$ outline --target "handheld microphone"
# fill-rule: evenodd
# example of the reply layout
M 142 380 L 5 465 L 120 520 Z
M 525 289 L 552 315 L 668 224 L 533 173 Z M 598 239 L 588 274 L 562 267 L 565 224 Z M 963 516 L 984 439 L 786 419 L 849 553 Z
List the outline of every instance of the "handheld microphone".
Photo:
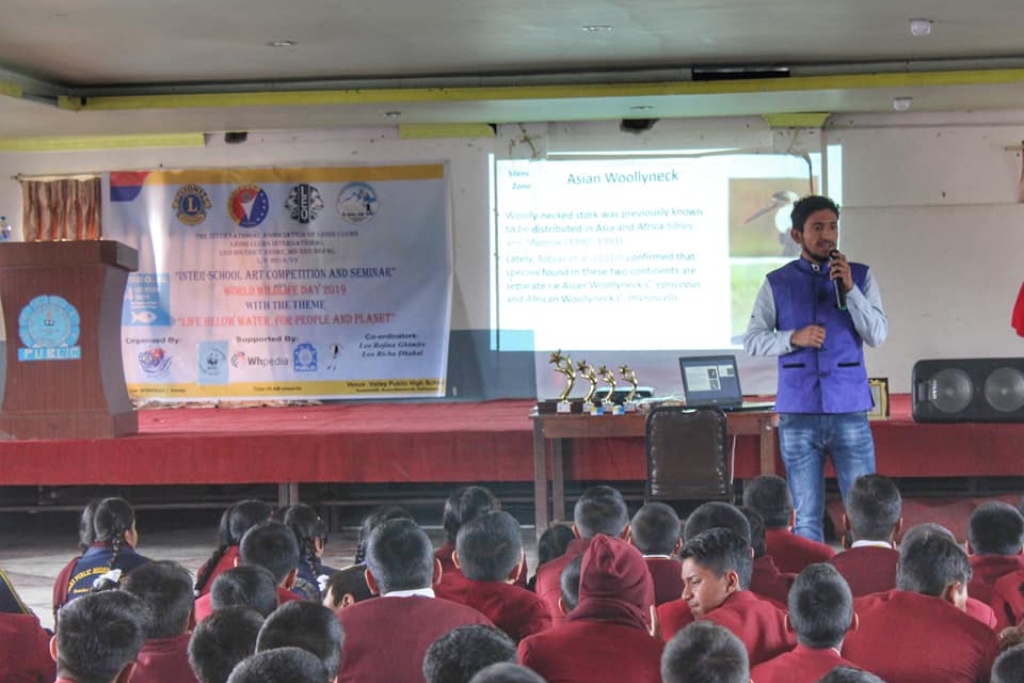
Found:
M 847 293 L 844 284 L 841 279 L 836 278 L 832 280 L 835 290 L 837 306 L 839 310 L 847 310 Z M 837 250 L 832 250 L 830 253 L 830 258 L 834 258 L 841 253 Z

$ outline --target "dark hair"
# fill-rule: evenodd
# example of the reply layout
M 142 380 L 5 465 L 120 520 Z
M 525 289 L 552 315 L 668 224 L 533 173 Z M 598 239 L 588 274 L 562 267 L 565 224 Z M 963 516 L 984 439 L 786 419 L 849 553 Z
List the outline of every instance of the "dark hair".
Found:
M 749 588 L 753 565 L 749 540 L 726 528 L 716 527 L 703 532 L 684 543 L 680 556 L 682 560 L 691 559 L 700 566 L 713 572 L 720 577 L 730 571 L 735 571 L 739 578 L 739 587 L 744 590 Z
M 546 683 L 542 677 L 531 669 L 520 665 L 508 663 L 499 663 L 488 666 L 473 676 L 469 683 Z
M 170 638 L 181 635 L 187 632 L 194 601 L 192 589 L 192 578 L 187 569 L 178 563 L 170 560 L 149 562 L 136 568 L 125 577 L 121 586 L 122 590 L 137 596 L 150 612 L 147 631 L 147 638 Z
M 239 545 L 244 534 L 255 525 L 269 520 L 273 511 L 270 505 L 259 500 L 247 499 L 234 504 L 226 509 L 221 516 L 218 532 L 218 546 L 205 563 L 196 579 L 195 586 L 196 596 L 202 593 L 221 559 L 230 547 Z
M 898 488 L 892 480 L 882 475 L 868 474 L 857 478 L 847 494 L 845 508 L 851 531 L 856 540 L 886 541 L 890 539 L 902 515 L 902 499 Z
M 227 683 L 326 683 L 330 680 L 322 663 L 316 656 L 305 650 L 295 647 L 283 647 L 254 654 L 238 664 L 229 676 Z
M 505 581 L 521 562 L 523 549 L 519 523 L 509 513 L 501 511 L 493 511 L 484 514 L 464 524 L 457 535 L 456 547 L 461 569 L 466 578 L 477 581 Z
M 651 502 L 641 507 L 633 517 L 630 524 L 630 530 L 632 542 L 643 555 L 669 555 L 674 551 L 680 539 L 682 526 L 677 513 L 672 507 L 663 503 Z
M 1004 651 L 996 658 L 992 670 L 991 683 L 1024 683 L 1024 645 L 1017 645 Z
M 431 587 L 434 570 L 434 553 L 429 538 L 425 532 L 411 520 L 399 519 L 385 522 L 376 527 L 368 539 L 366 564 L 382 594 L 398 590 L 411 590 Z
M 344 634 L 339 620 L 333 611 L 317 603 L 298 601 L 290 601 L 280 606 L 268 616 L 259 632 L 256 644 L 256 652 L 289 646 L 299 647 L 315 655 L 320 659 L 327 671 L 329 680 L 333 680 L 337 675 L 341 665 Z
M 793 510 L 793 500 L 786 480 L 776 475 L 759 475 L 744 485 L 743 498 L 743 505 L 754 509 L 762 516 L 765 526 L 770 529 L 775 529 L 787 527 L 791 521 Z
M 788 609 L 789 617 L 800 644 L 814 649 L 836 648 L 841 644 L 853 621 L 853 596 L 845 578 L 829 563 L 816 563 L 808 566 L 797 577 L 788 594 Z
M 87 594 L 66 604 L 58 610 L 56 626 L 57 660 L 57 677 L 71 679 L 79 683 L 110 683 L 128 665 L 135 659 L 146 638 L 146 608 L 134 595 L 121 591 L 107 591 Z
M 818 195 L 808 195 L 795 202 L 791 214 L 791 220 L 792 228 L 797 230 L 802 233 L 807 219 L 812 214 L 818 211 L 825 209 L 831 210 L 838 217 L 840 213 L 840 207 L 830 198 Z
M 896 589 L 938 597 L 951 584 L 958 581 L 966 588 L 971 578 L 972 570 L 966 553 L 946 531 L 939 526 L 940 531 L 929 528 L 919 530 L 923 525 L 913 528 L 904 538 L 900 548 L 900 555 L 897 566 Z
M 537 543 L 538 567 L 552 560 L 565 554 L 569 545 L 575 538 L 570 526 L 562 523 L 555 523 L 544 531 Z
M 754 552 L 754 558 L 757 559 L 767 554 L 767 546 L 765 525 L 762 516 L 755 510 L 747 506 L 740 506 L 739 509 L 746 518 L 750 528 L 750 534 L 751 546 Z
M 573 610 L 579 602 L 579 595 L 581 579 L 581 571 L 583 556 L 582 554 L 572 559 L 563 569 L 560 576 L 560 595 L 564 609 L 567 613 Z
M 667 643 L 661 657 L 661 674 L 663 683 L 749 683 L 749 660 L 746 648 L 737 636 L 724 627 L 708 621 L 698 621 L 683 628 Z
M 339 570 L 330 575 L 324 590 L 325 598 L 329 593 L 333 598 L 336 610 L 340 608 L 342 597 L 347 594 L 352 596 L 354 602 L 359 602 L 373 597 L 365 580 L 365 567 L 360 565 L 354 565 Z
M 683 540 L 688 541 L 700 534 L 711 529 L 720 528 L 730 529 L 739 536 L 749 540 L 751 536 L 749 523 L 744 515 L 736 506 L 718 501 L 712 501 L 703 504 L 694 510 L 688 518 L 684 527 Z
M 277 582 L 272 573 L 263 566 L 254 565 L 241 565 L 223 572 L 216 577 L 211 587 L 210 596 L 210 605 L 214 611 L 232 606 L 242 606 L 255 610 L 265 618 L 278 607 Z
M 96 540 L 94 521 L 95 512 L 99 504 L 100 500 L 95 498 L 89 501 L 82 511 L 79 520 L 78 528 L 79 542 L 79 546 L 83 552 L 87 550 L 93 545 Z
M 303 504 L 297 504 L 288 508 L 284 516 L 284 523 L 291 528 L 299 544 L 300 562 L 304 562 L 311 570 L 313 577 L 318 577 L 322 572 L 322 564 L 317 549 L 318 541 L 322 548 L 327 542 L 327 526 L 313 507 Z M 314 584 L 308 587 L 313 594 L 309 598 L 319 600 L 320 596 L 318 585 Z
M 581 539 L 591 539 L 599 533 L 615 538 L 620 538 L 628 523 L 628 512 L 626 504 L 620 492 L 612 487 L 600 485 L 588 488 L 582 492 L 574 507 L 574 523 Z
M 503 662 L 516 663 L 516 644 L 502 631 L 494 627 L 477 624 L 456 627 L 433 642 L 426 650 L 422 668 L 426 683 L 467 683 L 476 673 L 492 664 Z
M 291 571 L 297 568 L 299 557 L 299 549 L 297 540 L 290 528 L 279 522 L 268 521 L 258 524 L 245 533 L 239 545 L 239 556 L 242 564 L 256 564 L 269 569 L 274 576 L 277 584 L 281 583 Z
M 479 486 L 469 486 L 458 489 L 450 495 L 445 504 L 442 521 L 442 526 L 446 535 L 447 542 L 453 545 L 456 543 L 459 530 L 466 523 L 487 512 L 494 511 L 502 509 L 500 503 L 490 490 Z
M 404 507 L 391 505 L 379 507 L 373 510 L 363 519 L 358 536 L 354 564 L 365 564 L 366 552 L 366 545 L 372 531 L 383 522 L 394 519 L 402 519 L 413 520 L 412 514 Z
M 851 667 L 845 666 L 840 666 L 833 669 L 817 682 L 820 683 L 886 683 L 882 679 L 869 672 Z
M 1024 516 L 1013 506 L 1001 501 L 990 501 L 982 504 L 974 510 L 969 519 L 968 536 L 973 552 L 977 554 L 1010 556 L 1020 554 L 1024 543 Z
M 212 614 L 198 624 L 193 631 L 188 645 L 188 657 L 190 666 L 201 683 L 225 683 L 234 667 L 240 662 L 254 653 L 257 637 L 264 618 L 254 610 L 240 605 L 215 609 Z
M 94 542 L 99 543 L 110 544 L 113 551 L 108 565 L 111 570 L 115 569 L 118 556 L 125 543 L 124 535 L 134 527 L 136 521 L 134 511 L 131 505 L 122 498 L 112 497 L 103 499 L 97 504 L 93 518 L 93 524 Z M 115 587 L 116 583 L 104 584 L 99 580 L 94 590 L 105 590 Z

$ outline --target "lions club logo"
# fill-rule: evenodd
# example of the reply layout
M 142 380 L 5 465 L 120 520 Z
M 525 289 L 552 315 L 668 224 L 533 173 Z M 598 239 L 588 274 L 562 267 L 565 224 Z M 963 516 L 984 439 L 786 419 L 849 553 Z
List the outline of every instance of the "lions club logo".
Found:
M 172 207 L 179 221 L 190 226 L 200 225 L 206 218 L 208 210 L 212 207 L 212 203 L 206 191 L 200 186 L 193 184 L 188 184 L 181 187 L 176 194 L 172 203 Z

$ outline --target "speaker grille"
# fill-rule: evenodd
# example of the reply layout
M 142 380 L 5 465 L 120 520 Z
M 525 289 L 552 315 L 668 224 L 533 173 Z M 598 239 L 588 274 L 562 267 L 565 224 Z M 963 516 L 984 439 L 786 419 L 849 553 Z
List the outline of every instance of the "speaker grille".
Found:
M 996 410 L 1003 412 L 1012 412 L 1024 407 L 1024 373 L 1012 367 L 1000 367 L 992 372 L 985 380 L 983 391 L 986 401 Z
M 937 409 L 945 413 L 958 413 L 964 410 L 971 402 L 974 390 L 973 383 L 969 374 L 958 368 L 948 368 L 937 372 L 928 384 L 928 401 Z

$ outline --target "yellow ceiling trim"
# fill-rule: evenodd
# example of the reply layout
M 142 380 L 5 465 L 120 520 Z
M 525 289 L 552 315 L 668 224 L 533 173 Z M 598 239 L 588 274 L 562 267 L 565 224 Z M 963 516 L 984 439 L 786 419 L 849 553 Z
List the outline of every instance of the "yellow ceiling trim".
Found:
M 771 128 L 822 128 L 831 114 L 826 112 L 805 112 L 803 113 L 789 113 L 763 114 L 762 117 Z
M 0 81 L 0 95 L 15 98 L 21 98 L 23 95 L 23 89 L 19 84 L 8 81 Z
M 239 92 L 123 96 L 59 97 L 58 106 L 65 109 L 95 111 L 146 109 L 212 108 L 270 106 L 359 105 L 407 103 L 512 100 L 533 100 L 581 98 L 705 95 L 882 88 L 903 88 L 1024 83 L 1024 69 L 897 73 L 876 73 L 721 81 L 683 81 L 644 83 L 428 88 Z
M 449 138 L 493 138 L 496 134 L 495 129 L 487 124 L 474 124 L 405 124 L 398 127 L 399 139 L 426 139 Z
M 133 148 L 204 147 L 205 141 L 203 133 L 183 133 L 177 134 L 87 136 L 46 137 L 0 138 L 0 152 L 35 152 L 91 150 Z

